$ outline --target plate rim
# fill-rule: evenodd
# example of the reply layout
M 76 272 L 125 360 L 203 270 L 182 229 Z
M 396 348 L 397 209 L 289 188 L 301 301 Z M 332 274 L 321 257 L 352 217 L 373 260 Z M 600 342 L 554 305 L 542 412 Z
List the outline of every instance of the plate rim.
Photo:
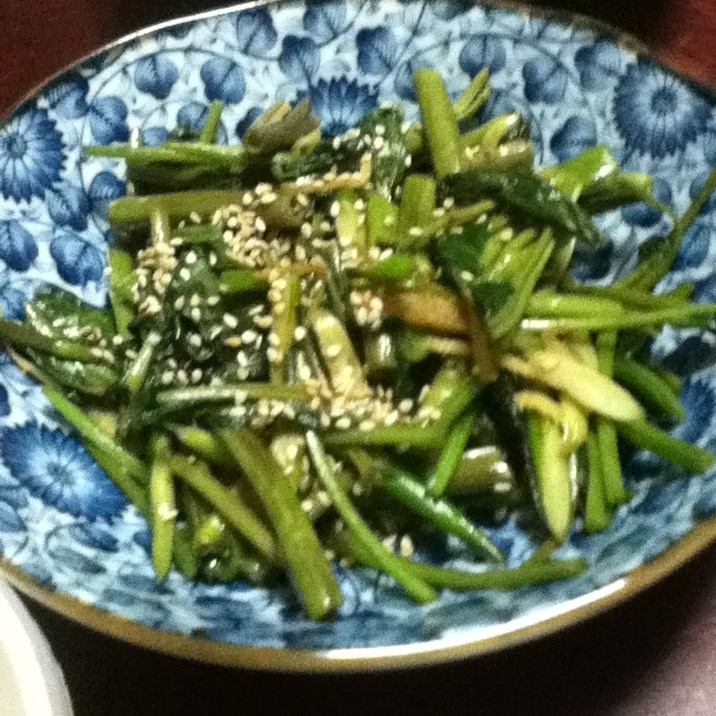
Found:
M 565 609 L 545 619 L 539 615 L 552 608 L 537 610 L 532 614 L 492 629 L 495 633 L 485 638 L 466 637 L 452 643 L 446 639 L 392 646 L 322 649 L 247 645 L 212 640 L 204 637 L 158 630 L 87 603 L 71 595 L 56 592 L 0 556 L 0 574 L 20 592 L 55 612 L 87 628 L 130 644 L 172 657 L 224 666 L 288 673 L 354 673 L 372 671 L 384 671 L 431 666 L 483 656 L 553 635 L 595 618 L 601 614 L 627 602 L 675 574 L 716 541 L 716 516 L 703 521 L 652 560 L 597 589 L 558 605 Z M 509 626 L 516 621 L 526 623 L 516 628 Z
M 716 520 L 715 516 L 699 520 L 691 530 L 652 559 L 629 571 L 625 575 L 587 593 L 559 604 L 557 614 L 543 615 L 556 607 L 543 609 L 490 629 L 493 633 L 486 637 L 468 636 L 452 641 L 448 638 L 392 646 L 321 649 L 248 645 L 212 640 L 201 636 L 162 631 L 92 605 L 78 597 L 55 591 L 0 555 L 0 575 L 24 595 L 77 624 L 129 644 L 172 657 L 224 666 L 290 673 L 354 673 L 374 670 L 383 671 L 431 666 L 483 656 L 550 636 L 574 627 L 632 599 L 670 577 L 716 542 Z M 647 44 L 632 34 L 597 18 L 564 9 L 528 5 L 518 0 L 469 0 L 472 6 L 507 10 L 527 17 L 568 24 L 611 42 L 618 48 L 650 62 L 664 72 L 678 79 L 708 98 L 709 103 L 716 106 L 716 88 L 690 77 L 656 56 Z M 255 8 L 300 4 L 310 0 L 247 0 L 227 6 L 157 22 L 123 35 L 74 60 L 36 84 L 0 116 L 0 129 L 48 86 L 72 70 L 103 55 L 173 27 L 191 24 Z

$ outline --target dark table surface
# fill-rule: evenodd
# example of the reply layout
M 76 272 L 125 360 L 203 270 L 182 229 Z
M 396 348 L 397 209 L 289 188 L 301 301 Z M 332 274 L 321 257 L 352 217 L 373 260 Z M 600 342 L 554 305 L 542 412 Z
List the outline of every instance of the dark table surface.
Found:
M 281 713 L 388 714 L 479 713 L 504 715 L 710 716 L 716 713 L 716 545 L 661 583 L 606 614 L 555 635 L 499 653 L 443 666 L 396 672 L 333 676 L 281 675 L 215 667 L 163 656 L 106 638 L 34 604 L 29 605 L 64 668 L 77 716 L 141 716 Z M 127 0 L 0 0 L 0 116 L 43 79 L 100 45 L 148 24 L 216 6 L 204 0 L 156 0 L 141 3 Z M 716 87 L 716 55 L 711 48 L 716 31 L 716 2 L 709 0 L 636 0 L 629 3 L 604 0 L 550 0 L 533 4 L 569 8 L 601 18 L 636 35 L 670 66 Z

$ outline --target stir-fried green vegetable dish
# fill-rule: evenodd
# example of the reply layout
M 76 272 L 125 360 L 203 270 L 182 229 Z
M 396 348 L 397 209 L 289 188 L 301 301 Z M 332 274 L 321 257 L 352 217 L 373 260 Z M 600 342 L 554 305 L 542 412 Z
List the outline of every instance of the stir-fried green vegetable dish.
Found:
M 20 367 L 41 382 L 48 399 L 152 527 L 152 559 L 159 580 L 175 568 L 191 579 L 276 584 L 289 578 L 310 618 L 329 618 L 342 603 L 333 563 L 363 564 L 386 572 L 420 604 L 435 599 L 440 589 L 506 588 L 576 575 L 586 567 L 581 559 L 553 560 L 551 550 L 573 531 L 602 531 L 630 495 L 619 461 L 621 443 L 647 449 L 693 474 L 709 469 L 713 456 L 664 432 L 665 420 L 683 420 L 679 379 L 649 360 L 649 341 L 666 322 L 678 327 L 709 327 L 716 305 L 692 304 L 688 284 L 661 295 L 654 291 L 674 260 L 683 236 L 716 184 L 716 172 L 683 217 L 674 216 L 653 197 L 651 177 L 622 171 L 604 146 L 595 147 L 558 166 L 536 167 L 527 123 L 517 111 L 480 123 L 477 118 L 491 91 L 484 71 L 453 101 L 436 71 L 422 68 L 413 76 L 421 121 L 406 123 L 401 105 L 382 105 L 341 136 L 324 136 L 307 100 L 276 104 L 254 121 L 237 146 L 215 143 L 223 107 L 213 104 L 201 133 L 178 132 L 160 147 L 135 143 L 89 148 L 87 155 L 126 162 L 128 192 L 110 205 L 109 218 L 117 240 L 108 252 L 109 298 L 106 310 L 94 309 L 59 289 L 42 291 L 27 303 L 24 322 L 0 319 L 0 340 Z M 632 272 L 607 286 L 582 285 L 572 277 L 573 254 L 597 250 L 608 242 L 593 221 L 594 215 L 637 201 L 647 202 L 669 217 L 671 233 L 647 242 Z M 522 565 L 508 567 L 486 528 L 516 513 L 543 548 Z M 448 539 L 474 554 L 474 569 L 459 572 L 418 561 L 420 547 Z

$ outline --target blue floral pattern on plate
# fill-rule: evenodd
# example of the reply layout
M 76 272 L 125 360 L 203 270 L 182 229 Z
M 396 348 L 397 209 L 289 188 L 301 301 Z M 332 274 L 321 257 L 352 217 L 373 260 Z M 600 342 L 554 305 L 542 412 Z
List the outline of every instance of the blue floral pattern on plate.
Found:
M 125 192 L 120 166 L 112 160 L 83 158 L 84 146 L 126 140 L 133 130 L 155 145 L 177 126 L 200 127 L 211 100 L 226 102 L 219 138 L 233 142 L 259 112 L 277 100 L 309 96 L 326 132 L 340 132 L 383 101 L 404 100 L 412 117 L 416 114 L 410 75 L 418 66 L 438 66 L 454 95 L 481 66 L 490 67 L 494 89 L 486 117 L 516 107 L 530 119 L 539 164 L 567 159 L 594 143 L 606 143 L 626 169 L 654 174 L 658 197 L 678 212 L 684 209 L 716 159 L 716 115 L 711 94 L 577 23 L 457 0 L 336 0 L 248 8 L 185 21 L 115 45 L 58 77 L 20 107 L 0 130 L 0 305 L 5 316 L 21 317 L 23 301 L 43 284 L 59 284 L 98 306 L 106 300 L 106 250 L 112 236 L 107 223 L 107 203 Z M 191 584 L 175 573 L 158 586 L 151 571 L 146 524 L 52 412 L 36 386 L 0 354 L 0 551 L 6 563 L 59 593 L 153 629 L 239 645 L 315 650 L 417 645 L 435 650 L 454 642 L 475 644 L 526 621 L 549 622 L 549 612 L 592 594 L 661 554 L 716 510 L 716 474 L 673 480 L 663 464 L 639 453 L 629 459 L 629 479 L 635 498 L 617 512 L 612 527 L 598 535 L 575 534 L 558 550 L 561 556 L 584 554 L 590 569 L 573 580 L 505 592 L 445 593 L 437 603 L 418 608 L 388 581 L 367 569 L 337 570 L 347 600 L 334 622 L 318 624 L 305 620 L 289 591 L 257 589 L 238 582 L 228 585 Z M 716 377 L 710 368 L 716 354 L 711 336 L 682 335 L 666 330 L 653 348 L 672 368 L 698 371 L 683 387 L 689 418 L 679 429 L 681 436 L 716 449 Z M 629 269 L 640 241 L 663 228 L 661 216 L 638 204 L 602 218 L 602 228 L 613 238 L 614 246 L 581 269 L 582 276 L 602 280 Z M 714 300 L 713 235 L 716 201 L 697 219 L 666 286 L 685 280 L 695 282 L 700 299 Z M 536 547 L 512 519 L 491 531 L 515 565 Z M 449 542 L 430 558 L 458 566 L 464 556 Z

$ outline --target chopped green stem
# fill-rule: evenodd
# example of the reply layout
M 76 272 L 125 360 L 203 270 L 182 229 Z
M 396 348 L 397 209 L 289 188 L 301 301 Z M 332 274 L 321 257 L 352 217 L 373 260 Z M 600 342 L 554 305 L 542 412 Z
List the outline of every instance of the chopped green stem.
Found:
M 716 304 L 689 304 L 682 307 L 668 308 L 650 311 L 626 311 L 619 315 L 572 317 L 559 318 L 537 317 L 522 319 L 521 328 L 525 330 L 536 331 L 552 330 L 556 332 L 621 330 L 647 328 L 667 323 L 680 327 L 702 326 L 706 320 L 716 315 Z
M 419 264 L 415 257 L 408 255 L 395 254 L 387 258 L 361 269 L 361 275 L 370 281 L 399 283 L 408 279 L 414 274 Z
M 439 589 L 463 590 L 468 591 L 488 589 L 493 590 L 511 590 L 525 585 L 542 583 L 575 577 L 585 571 L 586 565 L 583 559 L 575 558 L 555 561 L 548 559 L 529 559 L 517 567 L 509 568 L 493 567 L 479 571 L 466 571 L 436 566 L 416 561 L 403 557 L 396 557 L 412 574 Z M 339 535 L 339 545 L 347 555 L 368 566 L 379 569 L 380 565 L 350 531 Z
M 497 339 L 507 335 L 517 328 L 536 285 L 555 247 L 555 243 L 550 230 L 546 228 L 535 244 L 525 249 L 521 261 L 517 261 L 510 267 L 511 281 L 514 292 L 504 307 L 492 316 L 489 323 L 493 338 Z
M 172 232 L 175 238 L 181 239 L 182 243 L 199 244 L 214 244 L 219 245 L 222 240 L 222 230 L 220 226 L 201 224 L 191 224 L 182 227 L 178 227 Z
M 555 423 L 536 414 L 529 414 L 528 418 L 529 440 L 535 468 L 541 509 L 546 525 L 551 535 L 558 543 L 562 543 L 567 537 L 572 523 L 574 507 L 572 484 L 570 480 L 567 460 L 562 453 L 562 437 L 560 427 Z
M 570 290 L 576 293 L 591 296 L 601 300 L 607 300 L 620 303 L 625 308 L 632 309 L 638 309 L 647 311 L 671 308 L 676 309 L 684 309 L 689 307 L 688 299 L 675 294 L 654 294 L 643 290 L 614 286 L 586 286 L 575 284 L 570 286 Z
M 596 417 L 596 431 L 599 447 L 599 451 L 602 467 L 602 473 L 606 497 L 608 503 L 615 506 L 626 502 L 629 498 L 629 494 L 624 484 L 621 465 L 619 457 L 617 435 L 617 427 L 621 429 L 622 422 L 615 423 L 603 417 Z
M 275 338 L 276 343 L 272 345 L 273 351 L 270 363 L 270 380 L 273 385 L 281 386 L 285 384 L 286 376 L 286 358 L 294 342 L 294 332 L 296 327 L 297 313 L 301 298 L 301 288 L 300 279 L 294 275 L 287 275 L 284 279 L 284 289 L 274 289 L 281 294 L 279 300 L 272 304 L 272 334 Z
M 645 402 L 681 420 L 687 416 L 685 410 L 679 399 L 674 394 L 669 383 L 658 374 L 642 363 L 623 356 L 615 356 L 614 365 L 614 377 L 626 386 Z
M 262 399 L 309 402 L 312 397 L 306 386 L 300 384 L 288 385 L 276 385 L 268 383 L 259 383 L 245 382 L 234 386 L 230 385 L 204 386 L 170 389 L 159 391 L 156 396 L 156 403 L 161 406 L 170 406 L 177 411 L 199 404 L 222 403 L 233 403 L 240 404 L 248 400 L 257 400 Z
M 455 425 L 448 435 L 445 445 L 441 451 L 437 464 L 433 470 L 428 483 L 428 492 L 435 497 L 440 497 L 446 490 L 461 460 L 474 424 L 474 416 L 470 410 L 465 415 L 458 419 Z
M 90 156 L 99 156 L 126 160 L 128 164 L 145 167 L 157 163 L 199 165 L 238 172 L 242 171 L 246 164 L 246 155 L 244 149 L 239 145 L 227 146 L 204 143 L 170 141 L 155 147 L 134 147 L 124 144 L 89 147 L 84 151 Z
M 109 288 L 110 303 L 114 316 L 117 333 L 124 338 L 129 338 L 129 325 L 134 315 L 134 303 L 132 295 L 132 287 L 135 281 L 135 277 L 132 260 L 129 254 L 114 247 L 110 247 L 108 254 L 108 263 L 110 271 Z
M 627 501 L 629 497 L 629 493 L 624 484 L 622 468 L 619 453 L 616 427 L 612 421 L 602 416 L 596 416 L 594 421 L 597 447 L 597 455 L 600 461 L 601 469 L 601 477 L 606 501 L 609 506 L 617 506 Z M 595 349 L 598 367 L 602 374 L 609 377 L 613 377 L 617 340 L 617 333 L 613 331 L 604 331 L 597 336 Z
M 92 442 L 87 442 L 84 447 L 97 463 L 142 515 L 149 519 L 151 515 L 150 503 L 147 491 L 134 474 L 123 462 L 117 460 L 116 452 Z
M 93 349 L 86 345 L 65 340 L 59 340 L 55 337 L 43 334 L 26 324 L 10 319 L 0 318 L 0 340 L 16 347 L 23 347 L 33 348 L 61 358 L 91 363 L 108 362 L 102 350 Z
M 534 293 L 530 296 L 526 306 L 524 315 L 529 317 L 540 316 L 553 318 L 572 317 L 585 317 L 611 315 L 618 316 L 624 314 L 624 308 L 620 302 L 606 298 L 564 294 L 558 294 L 549 290 L 543 290 Z
M 173 479 L 169 463 L 170 450 L 168 437 L 162 435 L 153 437 L 151 447 L 152 460 L 150 472 L 149 490 L 151 507 L 152 547 L 152 562 L 158 580 L 162 581 L 166 577 L 170 570 L 172 562 L 175 525 L 177 512 Z
M 367 199 L 365 213 L 366 240 L 369 245 L 375 245 L 380 242 L 389 243 L 394 243 L 398 237 L 397 229 L 399 208 L 385 197 L 372 192 Z M 354 233 L 357 233 L 357 215 L 356 218 L 356 225 L 352 227 Z M 339 237 L 341 236 L 341 227 L 338 223 Z
M 586 497 L 584 509 L 584 530 L 589 533 L 599 532 L 606 528 L 611 522 L 611 516 L 606 494 L 606 490 L 604 482 L 603 466 L 601 457 L 598 437 L 593 431 L 589 431 L 587 437 L 588 473 L 586 489 Z
M 405 471 L 385 462 L 377 464 L 378 482 L 383 488 L 410 509 L 434 524 L 445 533 L 455 536 L 466 544 L 481 558 L 494 562 L 504 562 L 504 556 L 500 549 L 493 544 L 480 529 L 474 526 L 457 507 L 445 498 L 430 495 L 425 485 Z
M 142 462 L 126 451 L 100 429 L 95 421 L 67 399 L 60 393 L 48 387 L 44 387 L 43 391 L 50 402 L 57 411 L 76 428 L 84 438 L 104 452 L 108 457 L 115 461 L 118 468 L 124 470 L 141 483 L 146 484 L 147 478 L 147 470 Z
M 502 590 L 514 589 L 524 585 L 537 584 L 576 577 L 585 571 L 586 563 L 580 557 L 555 561 L 544 561 L 526 564 L 510 569 L 490 569 L 480 572 L 470 572 L 455 570 L 417 562 L 408 562 L 416 575 L 437 588 L 460 590 L 479 590 L 483 589 Z
M 650 290 L 661 280 L 671 268 L 675 260 L 687 231 L 701 212 L 707 201 L 716 189 L 716 166 L 711 171 L 703 187 L 697 196 L 691 203 L 686 211 L 678 220 L 667 237 L 659 241 L 640 262 L 633 272 L 627 276 L 617 281 L 613 285 L 619 288 Z
M 487 121 L 476 128 L 462 135 L 461 142 L 463 147 L 479 147 L 490 150 L 494 150 L 504 141 L 509 138 L 514 139 L 522 138 L 519 131 L 515 134 L 515 130 L 524 126 L 524 120 L 519 112 L 514 111 L 499 116 Z
M 716 189 L 716 167 L 713 167 L 704 185 L 690 204 L 686 211 L 678 220 L 675 229 L 677 233 L 683 236 L 699 215 L 706 204 Z
M 254 512 L 241 501 L 235 492 L 226 487 L 217 480 L 206 463 L 175 455 L 168 459 L 171 471 L 205 499 L 225 520 L 263 555 L 274 562 L 280 557 L 273 535 L 256 516 Z
M 320 619 L 331 616 L 342 602 L 341 592 L 316 534 L 308 518 L 302 510 L 297 496 L 284 476 L 280 467 L 256 434 L 249 430 L 221 431 L 220 437 L 250 482 L 264 507 L 275 530 L 282 554 L 304 603 L 307 613 L 311 618 Z
M 226 293 L 238 293 L 258 290 L 266 287 L 267 282 L 260 279 L 256 276 L 256 272 L 249 269 L 229 269 L 221 272 L 221 290 Z
M 145 340 L 135 358 L 130 365 L 124 378 L 124 382 L 131 394 L 136 396 L 141 390 L 145 383 L 157 349 L 157 341 L 153 339 L 158 336 L 151 335 Z
M 399 237 L 405 237 L 409 242 L 413 236 L 422 236 L 423 227 L 430 224 L 433 219 L 433 213 L 435 209 L 436 195 L 436 187 L 435 182 L 432 178 L 418 174 L 409 174 L 405 180 L 398 215 L 397 232 Z
M 442 422 L 429 425 L 416 424 L 383 426 L 379 425 L 367 430 L 362 430 L 358 428 L 325 433 L 324 440 L 327 445 L 336 447 L 357 445 L 368 446 L 402 446 L 428 448 L 439 448 L 443 446 L 447 435 L 447 427 Z
M 308 431 L 306 437 L 308 450 L 315 467 L 318 477 L 353 538 L 370 560 L 370 565 L 380 569 L 395 579 L 419 603 L 434 601 L 437 597 L 435 591 L 420 578 L 414 575 L 408 566 L 402 563 L 399 557 L 393 554 L 373 533 L 354 507 L 329 463 L 328 457 L 317 435 L 312 431 Z
M 455 101 L 452 106 L 455 117 L 458 122 L 472 118 L 476 113 L 489 99 L 491 92 L 489 81 L 489 71 L 486 66 L 474 76 L 466 88 Z
M 609 377 L 613 377 L 613 370 L 615 353 L 617 342 L 617 331 L 604 331 L 599 333 L 596 339 L 594 354 L 596 358 L 599 370 L 605 375 Z
M 198 139 L 199 143 L 212 144 L 216 143 L 217 134 L 221 121 L 221 117 L 223 110 L 223 103 L 220 101 L 213 101 L 209 106 L 205 122 Z
M 517 497 L 518 489 L 516 483 L 516 478 L 499 447 L 492 445 L 485 445 L 480 447 L 468 449 L 463 454 L 446 488 L 446 494 L 453 496 L 464 496 L 485 494 L 498 496 Z
M 199 564 L 197 555 L 192 543 L 191 538 L 186 527 L 175 525 L 173 541 L 173 558 L 176 568 L 189 580 L 193 580 L 197 578 Z
M 217 437 L 212 433 L 199 428 L 182 426 L 174 428 L 173 432 L 179 441 L 204 460 L 212 464 L 225 468 L 231 468 L 235 466 L 235 462 L 231 454 Z
M 467 334 L 472 364 L 472 374 L 481 381 L 490 382 L 495 381 L 499 373 L 498 361 L 490 329 L 486 321 L 472 299 L 467 297 L 461 302 L 462 313 L 467 327 Z
M 413 80 L 418 103 L 420 108 L 423 128 L 432 156 L 436 175 L 438 179 L 460 170 L 462 150 L 457 119 L 441 77 L 436 70 L 428 68 L 421 68 L 414 73 Z
M 714 461 L 714 456 L 708 451 L 674 437 L 645 421 L 636 421 L 618 424 L 618 431 L 636 445 L 680 466 L 692 473 L 703 473 L 710 469 Z
M 173 223 L 186 218 L 195 213 L 203 220 L 209 220 L 217 210 L 232 204 L 241 205 L 245 192 L 240 190 L 198 190 L 176 192 L 157 195 L 121 197 L 110 204 L 109 219 L 112 226 L 118 227 L 149 222 L 154 211 L 158 209 L 165 211 Z

